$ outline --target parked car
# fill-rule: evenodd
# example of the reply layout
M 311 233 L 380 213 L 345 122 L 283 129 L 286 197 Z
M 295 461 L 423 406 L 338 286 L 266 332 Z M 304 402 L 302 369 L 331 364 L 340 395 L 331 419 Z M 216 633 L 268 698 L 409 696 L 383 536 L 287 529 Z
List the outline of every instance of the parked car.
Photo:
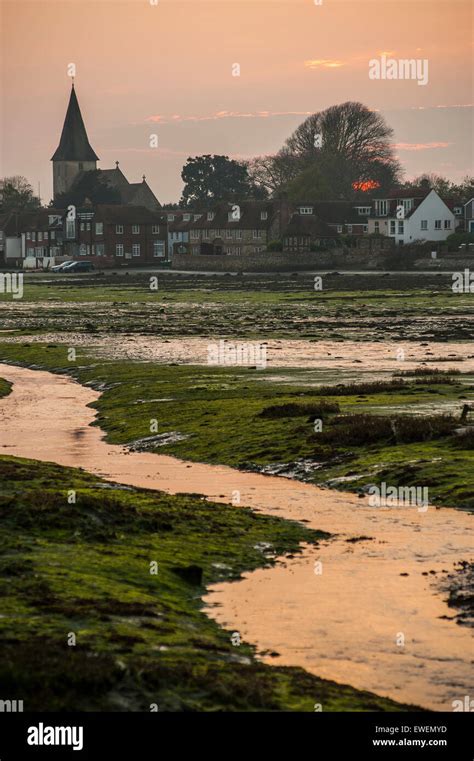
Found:
M 51 272 L 60 272 L 63 270 L 72 263 L 70 260 L 68 260 L 52 267 L 50 269 Z
M 63 268 L 62 272 L 69 274 L 69 273 L 74 272 L 89 272 L 94 270 L 94 266 L 92 262 L 86 261 L 74 261 L 69 263 L 66 267 Z

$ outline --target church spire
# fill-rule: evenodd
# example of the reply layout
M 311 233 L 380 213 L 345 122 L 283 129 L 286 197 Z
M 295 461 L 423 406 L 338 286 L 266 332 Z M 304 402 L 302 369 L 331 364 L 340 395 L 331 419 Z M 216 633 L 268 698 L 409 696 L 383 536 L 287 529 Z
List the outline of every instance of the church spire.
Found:
M 51 160 L 54 161 L 64 161 L 93 162 L 99 160 L 92 148 L 89 142 L 79 106 L 73 82 L 67 111 L 62 131 L 59 145 Z

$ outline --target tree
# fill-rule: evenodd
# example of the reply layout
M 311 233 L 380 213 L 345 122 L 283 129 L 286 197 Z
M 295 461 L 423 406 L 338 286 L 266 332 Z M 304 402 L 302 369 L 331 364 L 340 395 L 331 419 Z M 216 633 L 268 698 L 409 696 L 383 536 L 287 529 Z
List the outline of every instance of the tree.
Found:
M 11 211 L 19 211 L 34 210 L 41 207 L 40 199 L 34 195 L 33 188 L 25 177 L 17 175 L 17 176 L 6 177 L 0 180 L 0 211 L 3 213 Z
M 117 204 L 121 203 L 121 197 L 119 191 L 108 184 L 107 180 L 102 176 L 100 170 L 91 170 L 81 174 L 78 179 L 67 192 L 59 194 L 50 205 L 61 208 L 65 208 L 71 205 L 81 207 L 87 199 L 94 205 L 101 204 Z
M 424 186 L 434 189 L 441 197 L 449 198 L 449 197 L 467 201 L 474 197 L 474 177 L 465 176 L 460 184 L 456 184 L 443 176 L 433 173 L 425 173 L 405 183 L 404 187 L 408 188 Z
M 265 190 L 254 185 L 249 176 L 247 165 L 243 162 L 239 162 L 222 155 L 207 155 L 187 159 L 182 171 L 181 176 L 184 183 L 184 187 L 180 204 L 185 206 L 194 205 L 205 207 L 212 205 L 215 201 L 241 199 L 250 197 L 261 198 L 266 196 Z
M 276 196 L 286 189 L 289 183 L 296 179 L 303 167 L 302 160 L 285 149 L 283 149 L 275 155 L 270 155 L 258 157 L 247 163 L 250 179 L 257 186 L 265 189 L 266 192 Z
M 371 111 L 361 103 L 347 102 L 310 115 L 286 141 L 281 151 L 273 157 L 265 157 L 265 161 L 251 165 L 252 176 L 255 181 L 264 183 L 273 193 L 298 187 L 299 179 L 309 197 L 319 198 L 322 191 L 335 197 L 353 198 L 358 189 L 366 184 L 373 187 L 388 187 L 399 182 L 401 168 L 395 157 L 392 144 L 393 132 L 381 115 Z M 314 187 L 310 182 L 314 177 Z

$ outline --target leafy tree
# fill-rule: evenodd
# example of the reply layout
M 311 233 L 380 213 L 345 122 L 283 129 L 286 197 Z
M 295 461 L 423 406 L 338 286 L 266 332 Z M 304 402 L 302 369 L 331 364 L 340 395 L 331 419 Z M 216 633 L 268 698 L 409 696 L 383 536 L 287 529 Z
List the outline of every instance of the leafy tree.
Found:
M 6 177 L 0 180 L 0 211 L 3 213 L 11 211 L 17 211 L 34 210 L 41 207 L 40 199 L 34 195 L 33 189 L 26 178 L 22 176 L 16 175 L 17 176 Z
M 266 196 L 265 190 L 255 186 L 250 179 L 246 163 L 233 160 L 226 156 L 208 154 L 188 159 L 182 170 L 181 176 L 184 183 L 184 187 L 180 204 L 184 206 L 196 205 L 204 207 L 208 207 L 217 201 L 250 198 L 261 198 Z
M 83 206 L 87 198 L 93 205 L 102 204 L 121 204 L 121 197 L 119 191 L 109 185 L 107 181 L 101 174 L 100 170 L 91 170 L 81 174 L 77 180 L 67 192 L 58 195 L 50 205 L 61 208 L 65 208 L 70 205 Z

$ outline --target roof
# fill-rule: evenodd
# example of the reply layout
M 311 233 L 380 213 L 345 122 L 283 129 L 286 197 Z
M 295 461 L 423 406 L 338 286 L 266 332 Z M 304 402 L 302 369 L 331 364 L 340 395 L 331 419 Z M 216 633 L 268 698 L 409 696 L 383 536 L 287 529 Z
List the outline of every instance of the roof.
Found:
M 313 206 L 315 214 L 322 219 L 325 223 L 332 224 L 367 224 L 367 215 L 360 215 L 355 206 L 362 206 L 371 207 L 370 201 L 365 204 L 343 201 L 318 201 L 309 205 Z
M 73 84 L 71 91 L 68 107 L 62 131 L 59 145 L 54 154 L 51 161 L 64 161 L 68 160 L 77 161 L 95 161 L 99 160 L 92 148 L 89 142 L 76 95 Z
M 62 229 L 62 218 L 66 211 L 65 209 L 45 208 L 45 209 L 17 212 L 9 212 L 0 216 L 0 229 L 3 230 L 6 236 L 13 235 L 32 230 L 37 231 L 46 231 L 52 229 Z M 50 217 L 59 217 L 59 221 L 53 221 L 50 224 Z
M 217 203 L 211 208 L 202 213 L 201 218 L 196 221 L 192 220 L 183 224 L 189 228 L 210 229 L 240 228 L 249 229 L 256 229 L 266 227 L 271 223 L 275 210 L 275 204 L 271 201 L 267 201 L 245 200 L 246 201 L 226 202 Z M 229 215 L 235 206 L 239 207 L 240 213 L 237 219 L 229 219 Z M 208 212 L 212 212 L 215 217 L 211 220 L 207 219 Z M 261 220 L 261 212 L 267 212 L 267 219 Z
M 284 236 L 299 236 L 322 237 L 330 237 L 334 235 L 333 231 L 329 227 L 324 221 L 314 215 L 302 215 L 295 212 L 292 216 L 288 225 L 284 232 Z
M 423 199 L 430 194 L 433 188 L 422 186 L 412 188 L 393 188 L 388 191 L 376 191 L 371 195 L 375 199 L 401 199 L 418 198 Z
M 104 204 L 95 206 L 95 219 L 108 223 L 119 224 L 162 224 L 166 223 L 166 219 L 161 212 L 154 212 L 143 206 L 124 205 L 112 204 Z

